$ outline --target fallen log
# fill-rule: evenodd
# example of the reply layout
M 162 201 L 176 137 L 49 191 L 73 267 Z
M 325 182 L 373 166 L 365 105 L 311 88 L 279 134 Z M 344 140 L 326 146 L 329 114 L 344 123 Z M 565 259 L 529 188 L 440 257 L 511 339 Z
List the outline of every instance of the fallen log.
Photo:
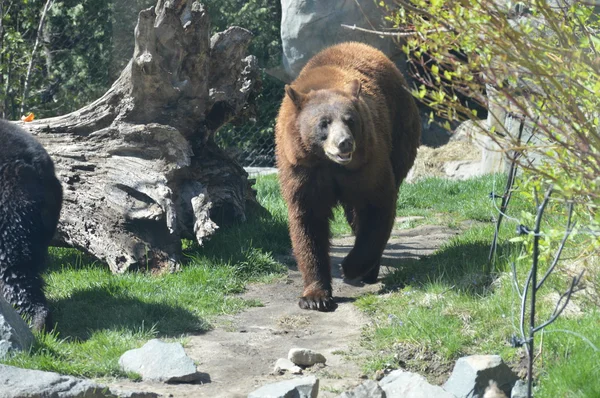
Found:
M 64 202 L 56 238 L 57 242 L 82 249 L 109 265 L 112 271 L 118 273 L 131 269 L 142 268 L 160 272 L 175 270 L 181 258 L 181 238 L 192 238 L 201 243 L 217 229 L 221 214 L 230 220 L 245 220 L 247 202 L 255 201 L 245 171 L 227 156 L 213 141 L 212 135 L 218 128 L 242 110 L 254 85 L 258 70 L 255 57 L 246 55 L 252 33 L 236 26 L 210 37 L 208 13 L 199 2 L 190 0 L 159 1 L 156 6 L 140 12 L 135 32 L 135 48 L 133 57 L 111 88 L 98 100 L 70 114 L 21 124 L 35 135 L 54 160 L 58 177 L 63 184 Z

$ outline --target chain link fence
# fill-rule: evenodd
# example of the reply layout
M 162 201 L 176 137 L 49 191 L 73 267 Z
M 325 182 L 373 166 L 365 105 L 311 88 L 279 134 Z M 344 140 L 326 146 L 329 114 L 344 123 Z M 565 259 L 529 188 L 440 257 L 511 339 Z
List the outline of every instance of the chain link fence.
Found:
M 239 121 L 230 123 L 222 127 L 215 135 L 215 142 L 220 146 L 243 167 L 275 167 L 274 134 L 275 121 L 284 91 L 284 83 L 266 73 L 262 73 L 262 87 L 251 105 L 250 117 L 244 117 Z

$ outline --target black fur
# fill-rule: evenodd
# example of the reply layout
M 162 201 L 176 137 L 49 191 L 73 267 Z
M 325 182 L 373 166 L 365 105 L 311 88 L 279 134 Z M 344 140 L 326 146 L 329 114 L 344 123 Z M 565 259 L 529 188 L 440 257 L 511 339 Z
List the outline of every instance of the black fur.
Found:
M 62 201 L 62 187 L 55 175 L 53 162 L 41 144 L 30 134 L 11 122 L 0 120 L 0 288 L 5 298 L 16 307 L 21 315 L 30 318 L 33 328 L 39 330 L 45 327 L 49 330 L 51 326 L 50 314 L 44 294 L 41 274 L 47 266 L 47 249 L 57 227 Z

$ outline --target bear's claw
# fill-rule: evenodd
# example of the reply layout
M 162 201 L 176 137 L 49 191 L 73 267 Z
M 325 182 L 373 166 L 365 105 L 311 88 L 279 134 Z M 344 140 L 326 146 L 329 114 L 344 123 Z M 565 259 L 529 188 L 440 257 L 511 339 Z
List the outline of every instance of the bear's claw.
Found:
M 332 297 L 322 297 L 310 296 L 300 297 L 298 305 L 301 309 L 322 311 L 323 312 L 333 311 L 337 306 L 334 301 Z

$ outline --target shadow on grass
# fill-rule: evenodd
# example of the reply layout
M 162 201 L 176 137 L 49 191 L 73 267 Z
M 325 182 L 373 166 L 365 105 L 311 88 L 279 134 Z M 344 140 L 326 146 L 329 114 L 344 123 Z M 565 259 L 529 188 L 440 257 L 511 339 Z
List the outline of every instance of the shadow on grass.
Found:
M 184 250 L 184 256 L 190 258 L 207 257 L 213 261 L 236 262 L 245 260 L 246 252 L 251 248 L 264 253 L 270 253 L 275 256 L 289 253 L 291 246 L 286 219 L 280 217 L 276 217 L 265 211 L 251 213 L 245 222 L 238 222 L 224 227 L 218 231 L 201 247 L 195 242 L 189 241 Z M 184 265 L 190 264 L 187 260 Z
M 387 259 L 389 274 L 383 278 L 384 290 L 389 291 L 400 289 L 407 285 L 416 286 L 422 286 L 428 283 L 439 283 L 468 294 L 481 295 L 488 293 L 491 284 L 495 279 L 498 273 L 505 271 L 492 264 L 488 260 L 490 244 L 486 242 L 474 242 L 470 243 L 458 242 L 453 242 L 441 248 L 433 254 L 420 259 L 410 258 Z M 498 248 L 500 252 L 507 253 L 511 248 L 507 243 Z
M 155 331 L 158 337 L 175 337 L 185 333 L 198 333 L 208 330 L 207 322 L 185 308 L 169 304 L 145 302 L 135 298 L 129 297 L 126 288 L 108 291 L 106 287 L 93 287 L 95 288 L 76 290 L 67 298 L 50 301 L 51 309 L 56 328 L 62 338 L 70 338 L 78 340 L 87 340 L 96 330 L 128 330 L 133 333 L 138 332 L 142 329 Z

